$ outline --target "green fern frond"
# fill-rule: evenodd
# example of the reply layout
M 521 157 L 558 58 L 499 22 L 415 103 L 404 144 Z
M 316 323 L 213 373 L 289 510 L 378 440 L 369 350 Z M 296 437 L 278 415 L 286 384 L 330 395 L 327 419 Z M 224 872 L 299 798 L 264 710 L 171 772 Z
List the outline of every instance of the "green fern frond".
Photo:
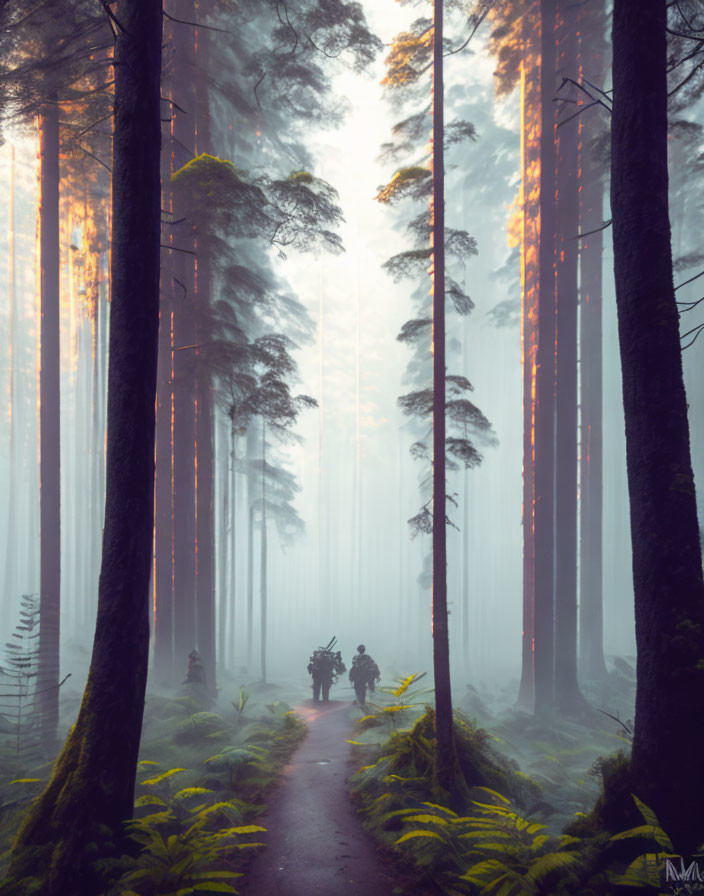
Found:
M 524 876 L 526 880 L 537 882 L 542 881 L 549 873 L 559 870 L 573 869 L 582 864 L 584 860 L 580 855 L 570 852 L 558 852 L 548 853 L 538 858 L 531 863 L 530 867 Z
M 212 789 L 200 787 L 189 787 L 181 790 L 174 794 L 173 799 L 176 800 L 184 800 L 194 796 L 199 796 L 213 793 Z
M 672 852 L 673 848 L 670 840 L 666 833 L 659 827 L 648 824 L 641 825 L 613 835 L 609 838 L 610 842 L 635 838 L 652 839 L 665 849 Z
M 452 810 L 447 807 L 437 804 L 425 801 L 421 804 L 423 805 L 435 809 L 448 815 L 454 819 L 461 820 L 468 820 L 466 819 L 459 819 L 456 813 Z
M 136 798 L 134 802 L 134 806 L 137 807 L 156 805 L 166 807 L 168 804 L 160 796 L 149 794 Z
M 636 858 L 622 874 L 606 873 L 611 883 L 617 886 L 636 887 L 656 887 L 659 891 L 662 878 L 662 869 L 665 859 L 676 857 L 664 855 L 663 853 L 646 853 Z
M 477 787 L 473 789 L 478 792 L 484 793 L 494 798 L 498 803 L 506 806 L 510 806 L 510 800 L 501 794 L 494 790 L 486 787 Z
M 152 786 L 178 773 L 186 771 L 186 768 L 173 768 L 158 775 L 140 782 L 141 786 Z
M 426 830 L 414 830 L 406 833 L 396 840 L 396 844 L 399 844 L 415 838 L 432 838 L 444 842 L 444 838 L 441 835 L 434 831 Z
M 410 822 L 428 824 L 432 824 L 434 823 L 443 826 L 447 826 L 449 821 L 439 815 L 431 814 L 418 814 L 416 815 L 410 815 L 406 817 L 405 821 Z

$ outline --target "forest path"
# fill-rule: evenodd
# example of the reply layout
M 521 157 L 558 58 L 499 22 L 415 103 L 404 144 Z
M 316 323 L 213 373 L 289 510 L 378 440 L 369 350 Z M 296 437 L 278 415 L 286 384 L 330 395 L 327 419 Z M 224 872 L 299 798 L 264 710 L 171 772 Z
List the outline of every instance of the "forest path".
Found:
M 264 816 L 258 820 L 268 831 L 260 837 L 267 845 L 256 857 L 241 884 L 236 886 L 244 896 L 346 896 L 388 896 L 405 892 L 397 875 L 381 859 L 369 834 L 365 831 L 348 795 L 346 780 L 351 772 L 350 746 L 345 740 L 353 735 L 349 702 L 314 703 L 310 699 L 294 709 L 308 725 L 308 734 L 284 770 Z

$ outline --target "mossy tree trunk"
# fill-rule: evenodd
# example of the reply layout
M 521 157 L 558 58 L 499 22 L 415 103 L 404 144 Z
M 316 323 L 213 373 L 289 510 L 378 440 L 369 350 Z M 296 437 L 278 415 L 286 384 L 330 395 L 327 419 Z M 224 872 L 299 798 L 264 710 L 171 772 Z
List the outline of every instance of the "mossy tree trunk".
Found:
M 78 718 L 56 763 L 49 784 L 24 821 L 14 842 L 10 878 L 34 877 L 43 896 L 91 896 L 103 890 L 90 861 L 119 847 L 124 821 L 132 816 L 137 759 L 141 732 L 149 646 L 149 586 L 153 529 L 154 441 L 159 279 L 160 204 L 159 162 L 160 134 L 161 0 L 121 0 L 113 10 L 120 23 L 116 33 L 113 165 L 112 285 L 109 356 L 106 506 L 96 628 L 90 671 Z M 18 883 L 18 892 L 30 890 L 28 884 Z
M 668 201 L 666 0 L 643 0 L 635 16 L 630 0 L 615 0 L 613 19 L 612 211 L 616 292 L 623 387 L 633 562 L 637 659 L 636 715 L 632 757 L 633 790 L 653 808 L 677 850 L 688 856 L 703 840 L 704 746 L 704 591 L 677 313 L 674 291 Z

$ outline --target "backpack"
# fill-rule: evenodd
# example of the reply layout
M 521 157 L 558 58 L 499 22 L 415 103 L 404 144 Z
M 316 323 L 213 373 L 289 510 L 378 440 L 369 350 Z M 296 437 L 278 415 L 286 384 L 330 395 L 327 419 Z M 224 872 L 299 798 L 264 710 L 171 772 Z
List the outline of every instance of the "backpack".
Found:
M 379 670 L 377 665 L 371 657 L 365 653 L 354 657 L 352 663 L 352 668 L 350 672 L 350 678 L 353 682 L 357 680 L 367 682 L 373 681 L 379 674 Z

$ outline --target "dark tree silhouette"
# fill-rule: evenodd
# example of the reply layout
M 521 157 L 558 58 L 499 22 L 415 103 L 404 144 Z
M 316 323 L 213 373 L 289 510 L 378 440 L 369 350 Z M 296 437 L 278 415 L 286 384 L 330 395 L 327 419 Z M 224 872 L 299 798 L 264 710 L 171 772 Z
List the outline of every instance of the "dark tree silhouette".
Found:
M 160 130 L 161 0 L 121 0 L 116 11 L 113 179 L 112 286 L 108 396 L 108 448 L 105 519 L 96 629 L 91 666 L 78 718 L 55 765 L 49 784 L 30 810 L 15 839 L 10 874 L 20 893 L 28 889 L 22 878 L 38 878 L 42 896 L 76 896 L 103 890 L 88 845 L 98 843 L 98 855 L 114 854 L 123 835 L 122 823 L 132 815 L 137 759 L 141 732 L 149 648 L 148 596 L 153 532 L 154 438 L 158 314 L 160 203 L 159 166 Z
M 700 844 L 704 835 L 700 797 L 704 789 L 704 718 L 699 710 L 704 702 L 704 590 L 676 304 L 674 292 L 668 207 L 666 0 L 650 0 L 640 5 L 636 17 L 628 0 L 615 0 L 613 19 L 613 88 L 611 197 L 619 338 L 622 368 L 638 658 L 635 726 L 632 754 L 633 789 L 652 807 L 677 849 L 687 855 Z

